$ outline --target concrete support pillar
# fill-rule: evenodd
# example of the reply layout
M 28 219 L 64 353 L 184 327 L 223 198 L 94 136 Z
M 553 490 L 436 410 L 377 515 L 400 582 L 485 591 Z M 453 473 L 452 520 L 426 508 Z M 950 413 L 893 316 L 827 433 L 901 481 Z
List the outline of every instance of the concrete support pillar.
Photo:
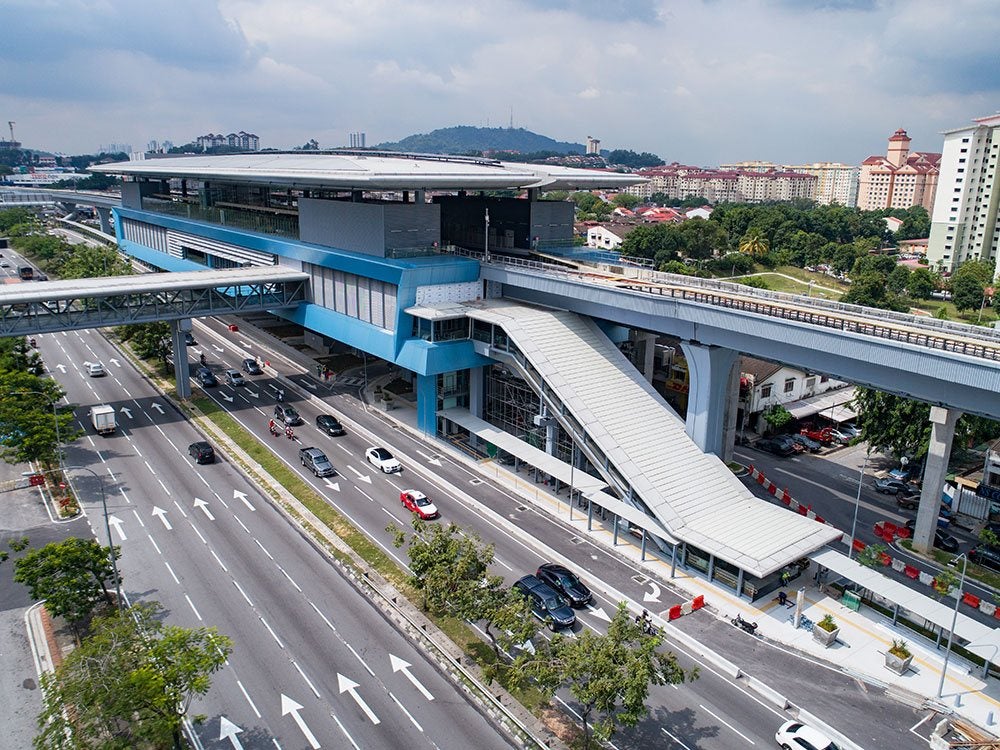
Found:
M 415 194 L 415 204 L 424 204 L 426 201 L 426 191 L 423 189 L 417 189 L 414 194 Z
M 947 469 L 956 423 L 962 412 L 954 409 L 932 406 L 930 412 L 930 419 L 932 426 L 923 476 L 922 490 L 913 537 L 913 544 L 916 549 L 926 553 L 932 549 L 934 531 L 936 527 L 942 491 Z
M 417 412 L 418 428 L 425 433 L 432 436 L 436 435 L 437 383 L 437 375 L 423 375 L 417 374 Z
M 558 424 L 555 420 L 552 420 L 546 425 L 545 430 L 546 444 L 545 449 L 546 453 L 553 456 L 555 455 L 557 446 Z
M 175 379 L 178 398 L 187 400 L 191 395 L 190 376 L 186 345 L 184 337 L 184 331 L 179 320 L 171 320 L 170 326 Z
M 656 334 L 648 332 L 638 332 L 636 344 L 641 346 L 641 351 L 642 373 L 647 382 L 652 383 L 654 374 L 654 362 L 656 346 Z
M 720 458 L 727 463 L 733 460 L 734 449 L 737 430 L 737 419 L 739 411 L 740 377 L 740 369 L 737 362 L 732 366 L 727 391 L 726 409 L 723 426 L 722 446 L 723 452 Z
M 111 212 L 110 208 L 104 207 L 95 207 L 98 215 L 101 231 L 109 234 L 113 234 L 113 228 L 111 222 Z
M 693 341 L 681 343 L 688 365 L 690 384 L 686 422 L 686 433 L 704 453 L 713 453 L 721 458 L 725 455 L 724 443 L 727 407 L 731 401 L 729 390 L 733 382 L 732 372 L 735 368 L 739 353 L 734 350 L 713 346 L 708 346 Z

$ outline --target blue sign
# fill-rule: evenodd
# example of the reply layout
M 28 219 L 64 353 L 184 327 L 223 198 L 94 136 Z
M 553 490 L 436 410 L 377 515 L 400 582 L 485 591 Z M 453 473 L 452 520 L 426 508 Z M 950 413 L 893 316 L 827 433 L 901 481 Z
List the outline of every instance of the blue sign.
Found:
M 1000 502 L 1000 487 L 994 487 L 980 482 L 976 489 L 976 495 L 987 498 L 995 502 Z

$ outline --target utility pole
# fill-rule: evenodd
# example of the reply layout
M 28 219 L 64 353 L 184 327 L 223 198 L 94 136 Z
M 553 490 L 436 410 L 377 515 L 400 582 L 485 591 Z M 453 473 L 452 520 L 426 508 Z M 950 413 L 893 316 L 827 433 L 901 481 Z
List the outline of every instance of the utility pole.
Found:
M 11 148 L 13 148 L 13 143 L 15 142 L 13 125 L 17 124 L 13 121 L 8 121 L 8 123 L 10 134 Z

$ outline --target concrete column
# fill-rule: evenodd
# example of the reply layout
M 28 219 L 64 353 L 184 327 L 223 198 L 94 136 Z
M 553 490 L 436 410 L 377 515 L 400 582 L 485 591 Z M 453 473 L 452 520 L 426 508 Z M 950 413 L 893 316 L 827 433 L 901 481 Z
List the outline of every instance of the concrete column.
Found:
M 481 418 L 483 414 L 485 389 L 484 380 L 484 367 L 474 367 L 469 369 L 469 382 L 468 386 L 469 404 L 469 410 L 472 415 Z M 470 443 L 474 449 L 478 449 L 481 442 L 474 434 L 470 434 Z
M 424 204 L 426 201 L 426 191 L 423 189 L 417 189 L 414 194 L 415 196 L 415 204 Z
M 652 383 L 654 375 L 654 362 L 656 343 L 656 334 L 648 332 L 640 332 L 638 340 L 642 342 L 642 360 L 643 364 L 642 371 L 647 382 Z
M 705 345 L 693 341 L 681 343 L 688 365 L 690 384 L 686 422 L 686 433 L 704 453 L 713 453 L 721 458 L 725 455 L 724 443 L 727 407 L 731 400 L 729 390 L 733 381 L 732 374 L 739 355 L 735 350 Z
M 102 207 L 96 207 L 96 211 L 98 215 L 101 231 L 109 234 L 113 233 L 113 228 L 110 220 L 111 214 L 110 208 Z
M 190 375 L 187 357 L 187 349 L 182 328 L 179 320 L 171 320 L 170 326 L 175 379 L 178 398 L 187 399 L 191 397 Z
M 738 359 L 731 369 L 729 382 L 727 388 L 726 412 L 724 418 L 722 444 L 723 452 L 721 456 L 722 460 L 728 463 L 733 460 L 735 441 L 737 429 L 737 418 L 739 410 L 740 374 Z
M 913 538 L 913 544 L 916 549 L 926 553 L 932 549 L 934 531 L 936 527 L 943 485 L 947 471 L 949 457 L 957 419 L 961 416 L 962 412 L 954 409 L 932 406 L 930 411 L 931 433 L 923 476 L 922 491 L 917 514 Z
M 423 375 L 417 374 L 417 412 L 418 428 L 425 433 L 432 436 L 436 434 L 437 385 L 437 375 Z

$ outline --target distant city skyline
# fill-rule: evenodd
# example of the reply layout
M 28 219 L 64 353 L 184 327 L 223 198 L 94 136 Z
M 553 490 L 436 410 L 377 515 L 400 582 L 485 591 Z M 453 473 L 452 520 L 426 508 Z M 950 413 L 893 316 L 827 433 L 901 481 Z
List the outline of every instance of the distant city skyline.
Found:
M 6 0 L 0 116 L 16 122 L 16 136 L 27 148 L 72 153 L 94 152 L 97 143 L 145 143 L 154 138 L 183 144 L 206 132 L 227 132 L 236 125 L 259 135 L 261 148 L 294 148 L 315 138 L 323 148 L 350 144 L 352 133 L 365 132 L 368 145 L 454 125 L 516 125 L 559 140 L 585 143 L 590 134 L 605 148 L 655 152 L 666 160 L 708 166 L 747 160 L 856 163 L 883 151 L 885 139 L 899 127 L 909 132 L 914 151 L 940 151 L 943 131 L 1000 110 L 1000 66 L 991 63 L 1000 31 L 1000 4 L 987 0 L 957 0 L 946 5 L 928 0 L 695 0 L 681 4 L 659 0 L 501 0 L 487 4 L 451 1 L 392 3 L 388 0 L 304 2 L 292 6 L 272 0 L 151 0 L 138 6 L 125 0 L 79 0 L 54 6 L 34 0 Z

